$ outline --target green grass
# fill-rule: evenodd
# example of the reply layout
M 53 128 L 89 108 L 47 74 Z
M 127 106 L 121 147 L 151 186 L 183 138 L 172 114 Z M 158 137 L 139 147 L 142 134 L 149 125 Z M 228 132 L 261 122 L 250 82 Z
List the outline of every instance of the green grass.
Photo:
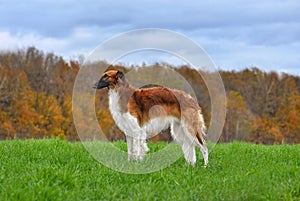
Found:
M 220 144 L 215 147 L 210 155 L 210 162 L 207 168 L 202 168 L 203 163 L 198 150 L 197 166 L 193 167 L 187 165 L 182 157 L 168 168 L 149 174 L 126 174 L 114 171 L 98 163 L 85 149 L 81 143 L 71 143 L 60 140 L 13 140 L 13 141 L 0 141 L 0 200 L 105 200 L 226 200 L 300 200 L 300 145 L 288 145 L 274 146 L 254 145 L 243 143 Z M 164 143 L 152 144 L 148 145 L 153 151 L 166 145 Z M 118 141 L 115 145 L 126 151 L 126 144 Z

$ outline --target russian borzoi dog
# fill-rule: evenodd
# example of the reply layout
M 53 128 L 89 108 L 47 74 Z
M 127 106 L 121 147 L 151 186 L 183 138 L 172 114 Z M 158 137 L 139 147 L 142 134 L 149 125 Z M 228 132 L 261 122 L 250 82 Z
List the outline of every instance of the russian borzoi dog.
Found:
M 124 75 L 121 71 L 113 70 L 109 70 L 103 74 L 99 81 L 95 84 L 94 88 L 98 89 L 105 88 L 109 88 L 109 109 L 116 124 L 125 133 L 128 149 L 128 159 L 141 160 L 148 150 L 146 139 L 153 133 L 158 133 L 166 128 L 170 127 L 172 137 L 181 145 L 186 161 L 195 166 L 196 160 L 195 146 L 199 147 L 204 157 L 204 165 L 206 166 L 208 162 L 208 150 L 204 143 L 205 126 L 201 110 L 196 100 L 186 93 L 179 90 L 161 87 L 137 89 L 131 86 L 126 80 Z

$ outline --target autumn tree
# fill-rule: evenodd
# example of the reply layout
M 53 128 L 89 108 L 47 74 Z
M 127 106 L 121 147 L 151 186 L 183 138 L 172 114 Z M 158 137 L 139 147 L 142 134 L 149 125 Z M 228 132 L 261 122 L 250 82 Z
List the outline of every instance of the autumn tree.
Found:
M 280 88 L 279 86 L 280 94 L 280 101 L 278 107 L 276 111 L 275 118 L 279 125 L 284 137 L 284 142 L 291 143 L 299 143 L 300 141 L 300 134 L 299 136 L 300 130 L 300 94 L 297 88 L 295 80 L 291 77 L 285 74 L 282 78 L 280 82 Z
M 72 90 L 77 74 L 80 69 L 80 61 L 67 61 L 53 53 L 46 53 L 33 47 L 12 52 L 0 52 L 0 139 L 60 137 L 70 140 L 79 140 L 73 120 Z M 256 143 L 274 144 L 287 143 L 300 143 L 300 77 L 286 74 L 279 74 L 275 72 L 265 72 L 256 67 L 238 71 L 219 71 L 224 83 L 227 96 L 227 115 L 221 142 L 229 142 L 235 140 L 244 140 Z M 207 126 L 211 117 L 211 107 L 210 93 L 219 94 L 219 89 L 215 87 L 209 91 L 202 77 L 204 74 L 209 81 L 211 73 L 197 70 L 185 65 L 176 67 L 166 63 L 158 63 L 151 65 L 133 65 L 129 67 L 122 64 L 111 65 L 103 61 L 93 64 L 92 73 L 94 68 L 123 70 L 130 81 L 137 87 L 143 87 L 148 84 L 156 84 L 164 86 L 178 88 L 187 92 L 194 91 L 198 102 L 202 108 Z M 82 121 L 76 122 L 84 131 L 83 140 L 90 140 L 102 138 L 101 134 L 94 133 L 93 128 L 84 121 L 85 117 L 91 115 L 85 107 L 85 100 L 95 99 L 96 114 L 100 125 L 104 132 L 106 139 L 113 140 L 124 139 L 124 135 L 115 125 L 108 109 L 107 90 L 98 90 L 95 97 L 83 90 L 80 94 L 78 113 Z M 156 136 L 154 140 L 170 140 L 169 130 L 165 130 L 163 134 Z M 144 70 L 145 74 L 134 74 L 133 69 Z M 92 80 L 86 79 L 84 84 L 90 89 Z M 175 74 L 172 76 L 168 76 L 170 72 Z
M 34 91 L 31 90 L 26 74 L 21 70 L 16 68 L 10 69 L 6 67 L 2 67 L 2 71 L 5 75 L 6 79 L 2 86 L 1 95 L 3 95 L 1 101 L 2 119 L 2 133 L 5 138 L 10 138 L 14 137 L 25 138 L 29 137 L 33 133 L 35 133 L 38 129 L 35 123 L 38 119 L 38 115 L 36 113 L 34 109 L 32 100 L 34 96 Z
M 226 110 L 227 108 L 226 117 L 226 121 L 225 121 L 223 138 L 224 142 L 229 142 L 235 140 L 246 140 L 250 131 L 251 131 L 251 120 L 252 122 L 250 110 L 249 112 L 247 109 L 246 104 L 243 98 L 239 92 L 233 91 L 229 91 L 228 95 L 227 96 L 227 105 Z

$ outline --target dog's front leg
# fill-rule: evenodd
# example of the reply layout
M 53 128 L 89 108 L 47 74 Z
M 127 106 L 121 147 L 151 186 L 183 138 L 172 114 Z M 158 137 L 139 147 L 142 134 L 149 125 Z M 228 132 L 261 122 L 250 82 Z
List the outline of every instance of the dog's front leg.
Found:
M 129 135 L 126 135 L 125 133 L 127 143 L 128 153 L 128 160 L 130 160 L 134 158 L 134 154 L 133 145 L 134 141 L 133 143 L 133 137 Z
M 142 158 L 143 149 L 141 144 L 142 144 L 140 139 L 135 137 L 130 136 L 126 136 L 128 151 L 128 160 L 141 160 Z
M 128 150 L 128 160 L 132 160 L 130 159 L 137 160 L 142 160 L 145 155 L 148 151 L 149 150 L 146 143 L 146 133 L 142 130 L 135 130 L 134 135 L 135 136 L 127 135 L 126 134 L 126 138 Z
M 148 151 L 149 150 L 146 143 L 146 138 L 147 136 L 145 131 L 141 130 L 138 130 L 140 131 L 135 134 L 137 134 L 134 138 L 134 143 L 133 147 L 134 146 L 136 150 L 136 159 L 138 160 L 142 160 Z
M 149 150 L 148 146 L 147 145 L 146 138 L 147 140 L 147 133 L 143 133 L 142 135 L 142 139 L 140 140 L 141 148 L 140 146 L 141 150 L 141 154 L 143 158 L 147 153 Z

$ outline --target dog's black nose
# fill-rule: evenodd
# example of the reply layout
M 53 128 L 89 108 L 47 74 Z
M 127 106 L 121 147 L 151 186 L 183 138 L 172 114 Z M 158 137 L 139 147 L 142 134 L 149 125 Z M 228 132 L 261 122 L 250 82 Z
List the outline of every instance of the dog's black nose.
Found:
M 92 88 L 97 89 L 98 89 L 98 81 L 97 84 L 96 82 Z

